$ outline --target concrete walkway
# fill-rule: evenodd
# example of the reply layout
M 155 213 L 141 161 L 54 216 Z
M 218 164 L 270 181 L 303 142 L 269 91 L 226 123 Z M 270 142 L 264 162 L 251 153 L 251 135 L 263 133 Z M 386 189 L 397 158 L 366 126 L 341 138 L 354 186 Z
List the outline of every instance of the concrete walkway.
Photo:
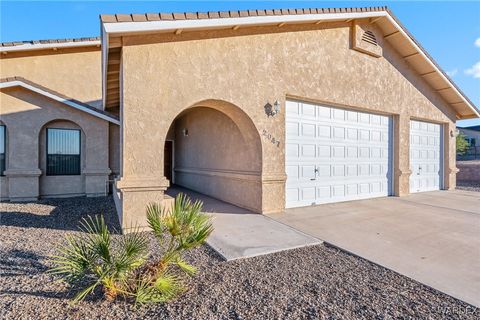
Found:
M 389 197 L 300 208 L 288 209 L 286 213 L 269 215 L 270 217 L 304 232 L 414 279 L 418 281 L 476 306 L 480 307 L 480 193 L 464 191 L 439 191 L 414 194 L 404 197 Z
M 227 260 L 231 260 L 255 256 L 301 247 L 318 244 L 323 242 L 263 215 L 255 213 L 192 191 L 187 189 L 176 187 L 168 188 L 167 195 L 174 196 L 180 192 L 185 193 L 193 199 L 197 199 L 202 201 L 204 205 L 204 211 L 210 213 L 213 217 L 213 221 L 214 231 L 207 241 L 209 245 Z

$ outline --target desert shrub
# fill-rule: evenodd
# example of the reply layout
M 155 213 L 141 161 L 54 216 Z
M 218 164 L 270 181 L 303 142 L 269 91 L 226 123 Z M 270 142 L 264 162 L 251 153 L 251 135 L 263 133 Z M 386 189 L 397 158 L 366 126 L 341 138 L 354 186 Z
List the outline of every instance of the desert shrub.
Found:
M 106 300 L 111 300 L 122 297 L 140 304 L 162 302 L 168 301 L 179 295 L 185 289 L 184 280 L 184 275 L 191 276 L 196 272 L 196 268 L 186 262 L 182 257 L 185 252 L 204 243 L 213 230 L 210 218 L 202 212 L 202 205 L 200 201 L 193 202 L 183 194 L 179 194 L 172 208 L 167 208 L 157 204 L 150 204 L 147 208 L 147 221 L 162 251 L 158 260 L 149 259 L 148 234 L 135 229 L 130 233 L 113 238 L 101 216 L 91 217 L 83 220 L 80 225 L 81 233 L 68 235 L 65 243 L 59 247 L 58 254 L 52 257 L 54 267 L 48 271 L 70 284 L 74 288 L 79 290 L 73 301 L 78 302 L 100 287 Z
M 460 132 L 456 137 L 456 151 L 458 155 L 465 155 L 467 152 L 470 146 L 470 144 L 467 140 L 465 135 L 464 134 Z

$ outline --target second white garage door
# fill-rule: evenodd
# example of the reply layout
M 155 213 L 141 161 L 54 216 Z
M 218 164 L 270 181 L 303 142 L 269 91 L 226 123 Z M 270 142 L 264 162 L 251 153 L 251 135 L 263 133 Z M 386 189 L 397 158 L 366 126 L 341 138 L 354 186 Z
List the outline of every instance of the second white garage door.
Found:
M 392 122 L 390 117 L 386 116 L 294 101 L 286 101 L 286 171 L 287 175 L 286 192 L 286 208 L 334 202 L 362 199 L 376 197 L 387 196 L 391 194 L 392 150 Z
M 437 190 L 441 189 L 442 171 L 442 144 L 443 146 L 441 125 L 421 121 L 411 120 L 410 125 L 410 166 L 411 170 L 410 181 L 410 193 Z

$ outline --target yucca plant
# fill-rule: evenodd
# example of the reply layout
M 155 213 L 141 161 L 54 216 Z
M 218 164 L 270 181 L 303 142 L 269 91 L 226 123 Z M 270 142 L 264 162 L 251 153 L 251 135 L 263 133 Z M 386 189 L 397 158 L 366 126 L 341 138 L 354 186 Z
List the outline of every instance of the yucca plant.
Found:
M 95 216 L 95 218 L 90 217 L 84 218 L 80 224 L 80 234 L 68 235 L 66 244 L 59 248 L 59 254 L 53 257 L 54 268 L 49 271 L 65 280 L 74 287 L 83 286 L 74 299 L 74 303 L 84 299 L 87 295 L 95 290 L 98 286 L 102 287 L 105 297 L 109 300 L 115 299 L 118 295 L 127 296 L 134 296 L 130 289 L 131 278 L 135 271 L 145 264 L 148 253 L 148 240 L 145 234 L 134 232 L 121 236 L 114 242 L 102 216 Z
M 209 217 L 202 213 L 202 204 L 199 200 L 193 203 L 186 195 L 178 194 L 173 208 L 165 208 L 158 204 L 150 204 L 147 208 L 147 220 L 163 251 L 160 259 L 155 261 L 147 262 L 148 252 L 148 239 L 145 233 L 135 231 L 113 239 L 102 217 L 88 218 L 81 222 L 80 229 L 84 233 L 67 236 L 66 244 L 60 247 L 59 254 L 53 257 L 54 268 L 49 271 L 69 283 L 74 287 L 81 287 L 80 292 L 74 297 L 74 302 L 78 302 L 94 291 L 98 286 L 102 288 L 106 299 L 112 300 L 120 296 L 131 299 L 140 304 L 169 301 L 183 291 L 184 287 L 181 275 L 176 270 L 180 270 L 189 275 L 193 275 L 197 269 L 183 260 L 182 253 L 203 243 L 211 233 L 213 228 Z

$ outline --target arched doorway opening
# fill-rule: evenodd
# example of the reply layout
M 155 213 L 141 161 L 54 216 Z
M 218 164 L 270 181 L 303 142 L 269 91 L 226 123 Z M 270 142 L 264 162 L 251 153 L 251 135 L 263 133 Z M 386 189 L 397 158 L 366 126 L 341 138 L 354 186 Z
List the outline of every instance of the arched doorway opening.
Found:
M 183 187 L 256 212 L 261 212 L 262 198 L 261 186 L 262 154 L 260 137 L 250 117 L 239 108 L 229 103 L 216 101 L 209 101 L 197 104 L 180 112 L 172 122 L 165 139 L 164 158 L 164 176 L 170 181 L 170 185 Z

